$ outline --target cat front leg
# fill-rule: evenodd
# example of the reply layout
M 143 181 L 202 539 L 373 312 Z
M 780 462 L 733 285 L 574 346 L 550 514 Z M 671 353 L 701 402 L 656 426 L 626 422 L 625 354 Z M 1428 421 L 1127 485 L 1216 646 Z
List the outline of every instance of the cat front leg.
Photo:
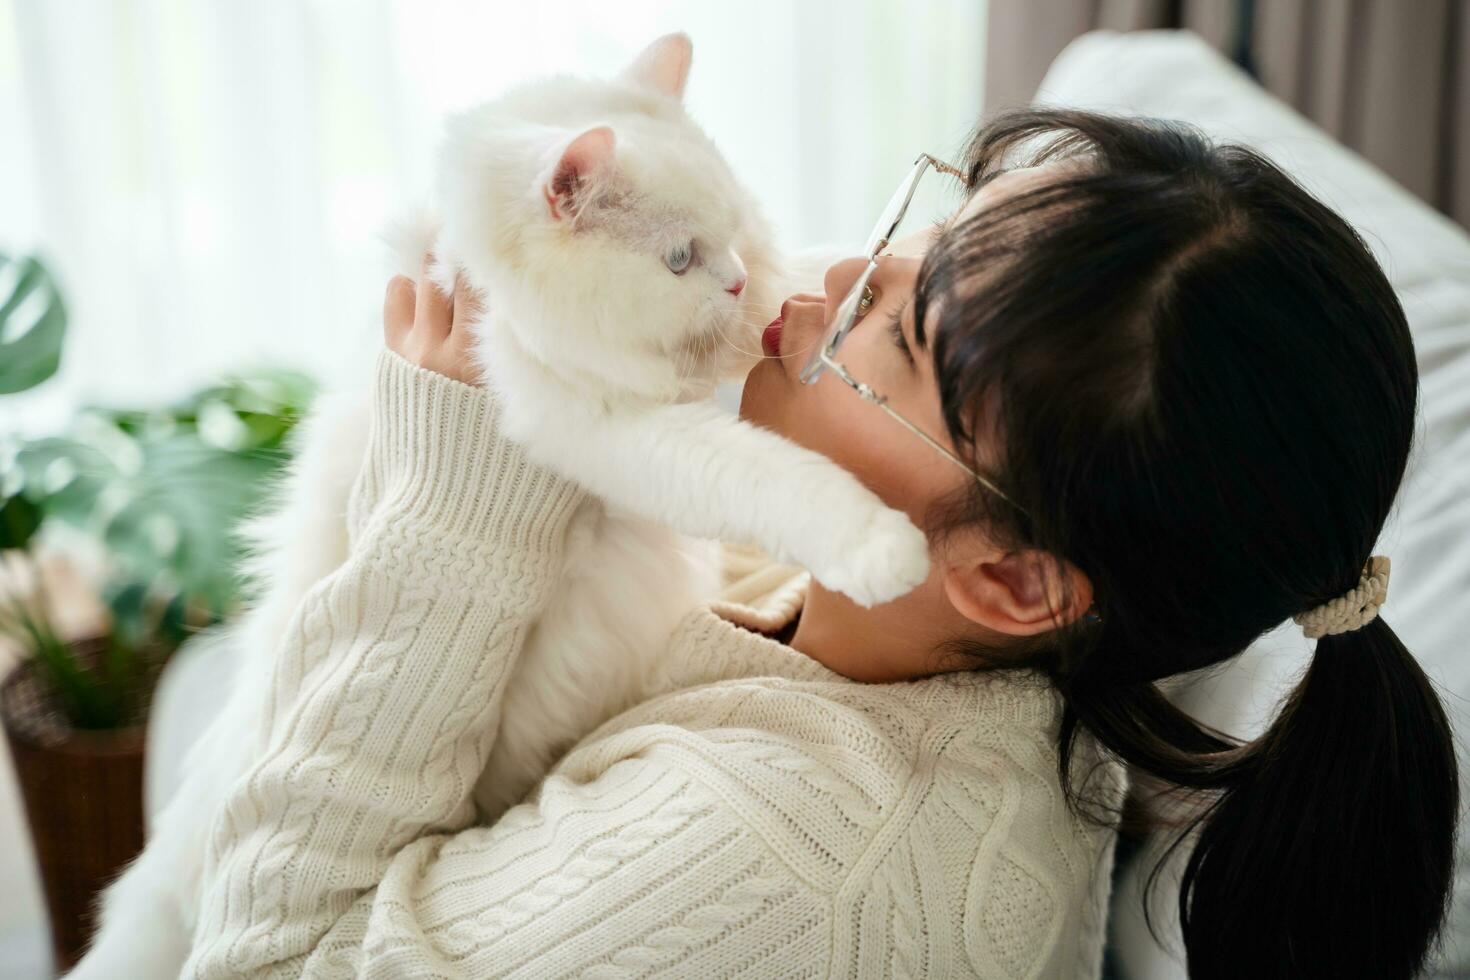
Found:
M 506 431 L 537 460 L 576 481 L 605 500 L 690 535 L 754 542 L 777 559 L 801 564 L 824 586 L 842 592 L 864 607 L 890 601 L 926 580 L 930 566 L 928 541 L 904 513 L 889 507 L 851 474 L 826 457 L 761 428 L 735 418 L 706 403 L 667 405 L 651 409 L 599 412 L 579 403 L 535 406 L 513 397 L 507 406 Z

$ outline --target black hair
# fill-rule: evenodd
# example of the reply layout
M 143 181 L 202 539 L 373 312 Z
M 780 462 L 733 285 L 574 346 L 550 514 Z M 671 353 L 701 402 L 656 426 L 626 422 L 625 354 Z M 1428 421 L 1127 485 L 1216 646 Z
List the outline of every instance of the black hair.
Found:
M 1033 106 L 994 116 L 971 139 L 966 163 L 971 185 L 1009 164 L 1055 164 L 1055 175 L 975 213 L 938 239 L 919 272 L 914 322 L 927 324 L 946 425 L 959 451 L 978 466 L 980 435 L 995 434 L 999 481 L 1013 504 L 976 486 L 941 502 L 930 515 L 931 531 L 983 523 L 998 539 L 1063 558 L 1088 576 L 1100 620 L 1068 622 L 1000 664 L 993 649 L 968 648 L 991 669 L 1028 665 L 1048 673 L 1064 700 L 1058 761 L 1070 803 L 1080 802 L 1067 774 L 1078 734 L 1089 733 L 1110 753 L 1198 804 L 1149 878 L 1148 894 L 1174 847 L 1194 838 L 1177 900 L 1191 977 L 1413 976 L 1433 950 L 1451 889 L 1459 793 L 1452 730 L 1430 680 L 1381 615 L 1360 630 L 1318 639 L 1312 661 L 1265 734 L 1246 742 L 1198 723 L 1167 700 L 1154 681 L 1234 658 L 1264 632 L 1355 587 L 1387 517 L 1407 464 L 1415 427 L 1418 375 L 1408 324 L 1391 285 L 1359 233 L 1264 156 L 1178 121 Z

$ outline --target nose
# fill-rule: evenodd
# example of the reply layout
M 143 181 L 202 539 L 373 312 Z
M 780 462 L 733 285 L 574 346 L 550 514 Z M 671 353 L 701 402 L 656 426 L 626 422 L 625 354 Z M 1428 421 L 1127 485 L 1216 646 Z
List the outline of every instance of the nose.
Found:
M 856 257 L 841 260 L 831 265 L 826 272 L 823 283 L 829 318 L 835 314 L 837 306 L 847 294 L 867 265 L 866 259 Z M 878 277 L 876 272 L 871 282 Z
M 747 282 L 747 278 L 741 278 L 732 286 L 727 288 L 727 292 L 728 292 L 737 297 L 739 296 L 745 287 Z

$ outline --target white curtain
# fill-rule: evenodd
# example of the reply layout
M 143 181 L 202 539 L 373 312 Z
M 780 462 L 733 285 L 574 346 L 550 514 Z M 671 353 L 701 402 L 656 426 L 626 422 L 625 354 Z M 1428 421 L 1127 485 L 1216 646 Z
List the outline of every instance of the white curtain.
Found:
M 375 233 L 384 220 L 426 186 L 436 131 L 445 113 L 491 96 L 512 81 L 556 70 L 605 75 L 619 70 L 647 41 L 668 30 L 687 30 L 696 51 L 686 102 L 766 208 L 787 247 L 862 240 L 889 192 L 919 150 L 954 154 L 980 117 L 985 0 L 947 0 L 903 5 L 881 0 L 750 0 L 744 3 L 626 2 L 501 3 L 439 0 L 0 0 L 0 250 L 40 252 L 58 274 L 73 320 L 62 375 L 35 393 L 0 401 L 0 427 L 48 428 L 80 401 L 144 403 L 171 397 L 220 372 L 255 364 L 280 363 L 328 374 L 378 330 L 383 274 Z

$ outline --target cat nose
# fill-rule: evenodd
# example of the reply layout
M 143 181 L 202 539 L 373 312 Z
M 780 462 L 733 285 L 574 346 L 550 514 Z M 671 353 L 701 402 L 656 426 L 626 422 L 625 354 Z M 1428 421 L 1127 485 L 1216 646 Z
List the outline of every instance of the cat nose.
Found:
M 739 280 L 732 286 L 727 289 L 728 292 L 737 297 L 738 297 L 743 290 L 747 282 L 746 277 Z

